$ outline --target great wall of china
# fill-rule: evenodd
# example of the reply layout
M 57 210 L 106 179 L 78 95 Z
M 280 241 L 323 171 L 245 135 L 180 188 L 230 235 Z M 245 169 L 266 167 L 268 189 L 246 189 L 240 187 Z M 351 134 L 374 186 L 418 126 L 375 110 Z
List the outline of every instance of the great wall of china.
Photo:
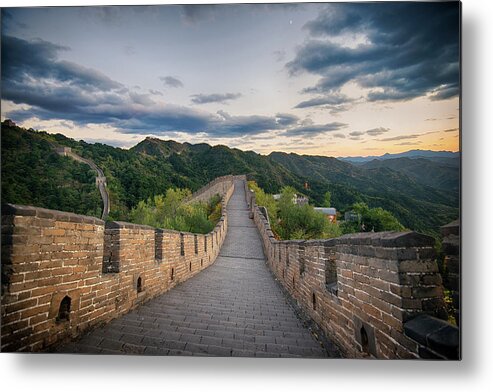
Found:
M 91 327 L 106 322 L 127 312 L 136 306 L 188 279 L 215 261 L 226 234 L 228 222 L 225 208 L 233 189 L 232 176 L 217 179 L 196 193 L 193 197 L 207 199 L 216 194 L 222 195 L 223 215 L 213 231 L 206 235 L 184 233 L 121 222 L 107 222 L 91 217 L 27 206 L 5 205 L 2 210 L 2 292 L 1 313 L 2 317 L 1 336 L 2 351 L 40 351 L 79 335 Z
M 82 157 L 72 151 L 70 147 L 53 145 L 53 147 L 58 154 L 60 155 L 69 157 L 77 161 L 85 164 L 91 167 L 96 173 L 96 185 L 101 195 L 102 200 L 103 208 L 101 219 L 105 220 L 108 216 L 110 211 L 110 202 L 109 193 L 107 187 L 106 178 L 101 168 L 96 165 L 92 160 Z
M 254 194 L 245 186 L 251 213 L 260 233 L 268 264 L 278 280 L 300 308 L 338 345 L 346 357 L 409 358 L 459 358 L 459 333 L 458 328 L 446 322 L 447 314 L 445 307 L 442 281 L 435 255 L 434 238 L 413 232 L 389 232 L 352 234 L 325 240 L 304 240 L 281 241 L 276 240 L 265 215 L 256 204 Z M 458 246 L 452 252 L 458 265 Z
M 214 263 L 228 234 L 228 214 L 236 219 L 245 211 L 245 219 L 236 225 L 228 241 L 241 250 L 245 267 L 266 263 L 299 314 L 311 322 L 311 329 L 320 332 L 336 345 L 342 356 L 350 358 L 415 358 L 458 359 L 460 355 L 460 338 L 458 328 L 446 322 L 442 278 L 438 270 L 432 238 L 418 233 L 360 233 L 327 240 L 301 241 L 277 241 L 246 182 L 246 176 L 225 176 L 215 180 L 194 194 L 191 200 L 205 200 L 216 194 L 222 195 L 223 214 L 220 221 L 211 233 L 204 235 L 164 230 L 122 222 L 106 222 L 96 218 L 26 206 L 6 205 L 2 207 L 2 318 L 1 351 L 47 351 L 108 323 L 191 278 Z M 242 343 L 242 353 L 250 353 L 247 349 L 292 354 L 297 351 L 287 344 L 293 340 L 283 329 L 292 324 L 287 317 L 260 311 L 250 318 L 251 324 L 242 328 L 243 339 L 250 338 L 247 332 L 256 330 L 255 320 L 264 316 L 263 323 L 272 322 L 278 323 L 252 340 L 252 344 Z M 459 262 L 458 225 L 452 225 L 445 230 L 448 258 L 455 274 L 452 279 L 458 287 Z M 233 339 L 238 333 L 225 330 L 213 346 L 217 351 L 201 351 L 212 355 L 234 355 Z M 240 321 L 248 317 L 248 303 L 228 309 L 227 325 L 239 332 Z M 232 264 L 239 256 L 223 253 L 220 257 Z M 263 249 L 242 249 L 242 241 L 255 245 Z M 235 204 L 228 210 L 228 202 L 234 192 Z M 259 237 L 259 242 L 246 242 L 248 236 Z M 218 304 L 229 306 L 224 298 Z M 198 343 L 208 341 L 203 335 Z M 262 283 L 269 284 L 263 276 Z

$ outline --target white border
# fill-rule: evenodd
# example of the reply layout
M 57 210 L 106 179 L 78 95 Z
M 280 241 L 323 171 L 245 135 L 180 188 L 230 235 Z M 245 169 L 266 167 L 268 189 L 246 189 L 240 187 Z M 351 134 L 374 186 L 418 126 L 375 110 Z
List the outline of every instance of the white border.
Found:
M 464 0 L 463 5 L 463 121 L 462 125 L 463 179 L 462 211 L 463 229 L 463 362 L 358 361 L 340 360 L 292 360 L 205 358 L 100 356 L 0 354 L 0 383 L 3 391 L 89 391 L 103 389 L 110 392 L 123 390 L 136 392 L 197 390 L 201 391 L 253 391 L 257 390 L 282 391 L 400 391 L 491 391 L 492 379 L 493 333 L 492 250 L 489 245 L 492 241 L 493 209 L 492 175 L 493 163 L 492 138 L 493 128 L 488 129 L 486 125 L 491 125 L 492 107 L 492 52 L 493 24 L 491 18 L 492 2 L 481 0 Z M 131 0 L 107 1 L 46 1 L 0 0 L 0 6 L 22 6 L 118 4 L 158 4 L 164 2 Z M 186 0 L 179 3 L 201 3 Z M 221 4 L 229 1 L 214 1 Z

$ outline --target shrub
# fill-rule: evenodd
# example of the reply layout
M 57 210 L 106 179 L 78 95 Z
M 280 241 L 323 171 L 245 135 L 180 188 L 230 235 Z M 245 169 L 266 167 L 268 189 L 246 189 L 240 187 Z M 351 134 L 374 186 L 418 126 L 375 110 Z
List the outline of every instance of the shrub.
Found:
M 343 233 L 350 233 L 363 231 L 368 232 L 373 231 L 377 232 L 382 231 L 401 231 L 405 230 L 404 226 L 390 212 L 379 207 L 377 208 L 371 208 L 365 203 L 355 203 L 352 208 L 361 218 L 359 222 L 344 222 L 341 226 Z
M 269 217 L 271 224 L 277 221 L 277 208 L 278 210 L 277 204 L 272 195 L 265 193 L 262 188 L 259 187 L 255 181 L 249 181 L 248 183 L 249 189 L 253 190 L 255 194 L 256 202 L 257 206 L 262 206 L 266 208 L 268 212 Z
M 257 205 L 262 205 L 267 208 L 269 215 L 272 230 L 277 237 L 284 240 L 297 239 L 305 239 L 328 238 L 340 236 L 341 232 L 337 224 L 329 221 L 324 214 L 315 211 L 312 205 L 297 205 L 293 203 L 293 198 L 296 191 L 293 187 L 284 187 L 281 191 L 280 199 L 277 203 L 272 196 L 267 194 L 253 182 L 249 183 L 250 189 L 254 190 L 256 197 Z
M 140 201 L 135 208 L 131 209 L 130 218 L 131 222 L 141 224 L 149 225 L 155 227 L 165 228 L 182 231 L 205 234 L 211 231 L 220 219 L 221 215 L 221 197 L 218 195 L 213 196 L 207 203 L 201 202 L 183 204 L 184 200 L 192 193 L 187 189 L 171 188 L 167 190 L 166 195 L 157 195 L 145 201 Z

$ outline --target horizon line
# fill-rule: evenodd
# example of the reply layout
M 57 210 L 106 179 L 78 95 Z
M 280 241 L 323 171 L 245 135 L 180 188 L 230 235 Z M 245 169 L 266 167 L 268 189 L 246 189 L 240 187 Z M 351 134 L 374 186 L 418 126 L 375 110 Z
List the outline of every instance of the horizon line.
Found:
M 124 150 L 128 150 L 148 139 L 154 139 L 165 142 L 173 142 L 179 144 L 183 144 L 187 143 L 193 145 L 205 144 L 212 147 L 219 146 L 224 146 L 231 149 L 236 149 L 245 152 L 253 152 L 258 155 L 267 156 L 274 152 L 289 154 L 294 154 L 302 156 L 314 156 L 338 158 L 362 158 L 381 157 L 387 154 L 391 155 L 395 155 L 413 151 L 447 152 L 448 153 L 459 153 L 462 151 L 439 150 L 415 148 L 415 149 L 404 150 L 400 152 L 392 153 L 386 152 L 379 155 L 347 155 L 341 156 L 313 154 L 308 154 L 293 152 L 287 152 L 276 150 L 274 150 L 267 154 L 258 152 L 253 150 L 243 149 L 236 147 L 231 147 L 225 144 L 211 144 L 206 142 L 194 143 L 188 142 L 190 141 L 181 142 L 171 139 L 163 139 L 156 136 L 147 136 L 130 147 L 115 146 L 103 141 L 104 139 L 99 140 L 93 139 L 89 141 L 69 137 L 58 131 L 41 130 L 32 128 L 26 128 L 19 125 L 13 120 L 9 118 L 5 118 L 2 123 L 9 120 L 13 122 L 18 127 L 27 130 L 27 131 L 32 130 L 36 132 L 45 132 L 51 134 L 59 134 L 69 139 L 76 141 L 82 141 L 88 144 L 101 144 L 115 148 L 120 148 Z

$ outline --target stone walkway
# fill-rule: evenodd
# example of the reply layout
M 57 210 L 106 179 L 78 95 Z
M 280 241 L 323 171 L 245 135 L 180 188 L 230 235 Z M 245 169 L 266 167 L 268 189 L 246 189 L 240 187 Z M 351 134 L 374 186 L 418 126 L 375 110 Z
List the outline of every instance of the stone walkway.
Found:
M 219 256 L 214 264 L 194 277 L 121 317 L 85 335 L 80 339 L 59 348 L 59 352 L 99 353 L 106 354 L 181 355 L 271 357 L 327 357 L 327 353 L 298 319 L 266 265 L 258 231 L 248 215 L 243 182 L 237 180 L 234 193 L 227 206 L 229 226 L 227 235 Z

